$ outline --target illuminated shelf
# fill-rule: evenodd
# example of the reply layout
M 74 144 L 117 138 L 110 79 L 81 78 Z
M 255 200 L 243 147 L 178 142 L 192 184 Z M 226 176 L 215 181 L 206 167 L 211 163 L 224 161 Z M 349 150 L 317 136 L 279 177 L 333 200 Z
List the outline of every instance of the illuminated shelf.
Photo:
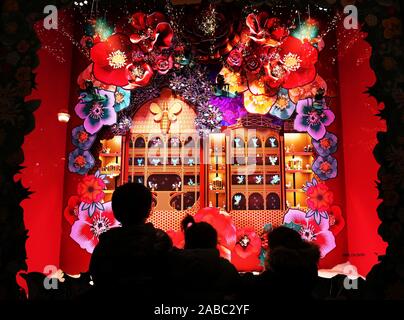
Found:
M 104 190 L 103 192 L 107 194 L 111 194 L 115 191 L 113 190 Z
M 304 193 L 305 192 L 301 189 L 286 189 L 286 192 L 300 192 Z
M 312 152 L 286 152 L 285 155 L 288 156 L 313 156 L 314 153 Z
M 290 170 L 285 170 L 286 173 L 300 173 L 311 174 L 312 172 L 312 170 L 294 170 L 288 169 Z
M 106 175 L 108 177 L 112 176 L 115 177 L 120 175 L 120 171 L 101 171 L 102 176 L 103 175 Z
M 217 194 L 224 193 L 227 191 L 225 189 L 215 190 L 210 190 L 209 188 L 209 192 L 214 193 L 219 193 Z
M 121 155 L 121 153 L 119 152 L 114 152 L 110 153 L 100 153 L 99 156 L 102 157 L 120 157 Z

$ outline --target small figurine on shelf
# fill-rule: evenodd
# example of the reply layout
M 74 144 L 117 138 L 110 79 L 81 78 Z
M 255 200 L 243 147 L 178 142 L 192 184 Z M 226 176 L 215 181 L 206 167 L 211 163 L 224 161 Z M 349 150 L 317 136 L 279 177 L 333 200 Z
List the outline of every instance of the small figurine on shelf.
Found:
M 314 151 L 313 150 L 313 147 L 310 143 L 307 147 L 307 151 L 310 152 Z
M 240 145 L 241 139 L 240 138 L 236 138 L 234 139 L 235 145 L 236 148 L 240 148 L 242 146 Z
M 155 191 L 157 188 L 157 183 L 152 183 L 150 180 L 149 182 L 149 186 L 151 190 L 152 188 L 152 191 Z
M 290 147 L 289 146 L 285 146 L 285 152 L 288 153 L 290 152 Z
M 188 164 L 189 166 L 193 166 L 194 164 L 194 159 L 193 158 L 189 158 L 188 160 Z
M 304 146 L 304 152 L 308 152 L 308 146 Z
M 288 200 L 286 200 L 286 207 L 289 208 L 290 208 L 290 204 Z
M 273 185 L 279 184 L 281 179 L 280 179 L 279 175 L 274 175 L 271 179 L 270 183 Z
M 291 144 L 290 147 L 290 152 L 295 152 L 295 148 L 294 144 Z
M 255 176 L 255 183 L 258 184 L 262 184 L 263 180 L 263 176 L 259 175 L 257 176 Z
M 310 170 L 311 167 L 310 164 L 306 164 L 306 170 Z
M 269 156 L 269 160 L 272 166 L 275 166 L 277 162 L 278 158 L 277 156 Z
M 258 138 L 252 138 L 253 146 L 254 148 L 258 148 Z
M 177 166 L 177 165 L 179 162 L 179 158 L 171 158 L 171 162 L 173 166 Z
M 239 205 L 242 198 L 242 196 L 240 195 L 235 195 L 234 198 L 234 206 L 238 206 Z
M 237 184 L 243 184 L 244 182 L 244 176 L 239 176 L 235 177 L 237 178 Z
M 177 192 L 181 186 L 181 180 L 180 182 L 172 184 L 172 188 L 176 190 Z
M 271 144 L 271 148 L 276 148 L 277 146 L 276 139 L 274 138 L 269 138 L 270 144 Z
M 285 186 L 287 188 L 285 189 L 290 189 L 292 185 L 293 184 L 289 181 L 288 181 Z
M 109 154 L 110 152 L 110 148 L 105 147 L 102 149 L 102 153 Z
M 154 159 L 151 159 L 152 164 L 155 166 L 160 165 L 158 164 L 162 161 L 161 160 L 157 158 L 152 158 Z
M 194 186 L 195 184 L 192 179 L 191 177 L 188 182 L 188 186 Z
M 138 158 L 137 161 L 138 166 L 143 166 L 143 158 Z
M 213 190 L 219 190 L 223 189 L 223 182 L 221 177 L 220 176 L 216 176 L 213 180 Z

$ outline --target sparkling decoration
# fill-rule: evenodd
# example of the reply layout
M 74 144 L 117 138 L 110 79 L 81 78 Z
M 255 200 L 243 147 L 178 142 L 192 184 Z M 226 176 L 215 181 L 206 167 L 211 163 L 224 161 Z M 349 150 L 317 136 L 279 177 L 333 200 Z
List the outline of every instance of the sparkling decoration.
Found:
M 214 7 L 209 7 L 204 13 L 202 19 L 201 24 L 200 22 L 199 28 L 204 34 L 211 37 L 214 36 L 216 30 L 217 20 L 217 13 Z
M 111 132 L 115 135 L 123 136 L 126 135 L 127 131 L 128 133 L 132 127 L 132 122 L 131 118 L 126 115 L 123 115 L 119 117 L 118 122 L 111 127 Z

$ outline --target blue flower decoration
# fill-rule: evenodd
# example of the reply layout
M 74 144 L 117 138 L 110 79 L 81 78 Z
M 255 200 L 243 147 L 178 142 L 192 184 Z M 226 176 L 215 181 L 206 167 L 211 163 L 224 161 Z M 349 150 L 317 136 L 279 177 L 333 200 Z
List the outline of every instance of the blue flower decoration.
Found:
M 312 166 L 312 169 L 315 174 L 323 181 L 334 178 L 337 176 L 337 161 L 334 157 L 330 156 L 325 157 L 319 156 L 314 162 Z
M 325 157 L 329 156 L 337 151 L 337 146 L 338 140 L 337 136 L 331 133 L 327 132 L 323 138 L 319 140 L 316 140 L 312 139 L 312 143 L 316 151 L 320 156 Z
M 114 94 L 115 98 L 115 102 L 114 107 L 115 111 L 118 112 L 128 107 L 130 103 L 130 91 L 128 90 L 126 90 L 120 87 L 117 87 L 115 92 Z
M 96 138 L 96 134 L 89 134 L 85 129 L 83 125 L 76 127 L 72 130 L 72 144 L 78 148 L 82 150 L 89 150 L 93 144 Z
M 91 154 L 91 153 L 85 150 L 82 150 L 77 148 L 69 154 L 68 163 L 69 172 L 76 173 L 83 175 L 85 174 L 94 166 L 95 162 L 94 158 Z
M 285 120 L 290 118 L 294 112 L 297 105 L 293 103 L 289 97 L 288 92 L 288 90 L 281 88 L 278 94 L 277 100 L 276 101 L 272 107 L 269 113 L 274 116 L 280 119 Z

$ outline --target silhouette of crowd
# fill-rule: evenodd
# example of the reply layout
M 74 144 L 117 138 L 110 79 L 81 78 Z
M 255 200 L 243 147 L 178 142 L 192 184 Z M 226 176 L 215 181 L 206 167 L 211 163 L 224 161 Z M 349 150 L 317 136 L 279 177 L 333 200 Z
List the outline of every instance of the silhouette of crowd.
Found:
M 80 282 L 71 278 L 66 282 L 68 287 L 62 295 L 52 299 L 71 299 L 98 300 L 103 297 L 141 301 L 182 301 L 186 302 L 248 300 L 253 301 L 293 299 L 305 300 L 318 299 L 353 299 L 358 298 L 343 288 L 343 277 L 336 277 L 332 279 L 322 279 L 318 277 L 318 264 L 320 257 L 320 252 L 318 247 L 303 240 L 298 232 L 286 227 L 278 227 L 268 233 L 268 250 L 265 271 L 258 276 L 251 273 L 240 274 L 229 260 L 221 257 L 217 249 L 218 239 L 217 231 L 207 222 L 195 222 L 192 216 L 186 216 L 181 224 L 185 239 L 184 250 L 174 247 L 170 238 L 164 231 L 157 229 L 150 223 L 146 222 L 152 210 L 152 194 L 143 184 L 127 183 L 117 188 L 112 195 L 112 208 L 116 217 L 121 223 L 122 227 L 112 229 L 102 234 L 91 258 L 89 272 L 82 274 Z M 36 294 L 30 298 L 41 298 L 41 293 Z M 89 278 L 94 285 L 86 286 Z

